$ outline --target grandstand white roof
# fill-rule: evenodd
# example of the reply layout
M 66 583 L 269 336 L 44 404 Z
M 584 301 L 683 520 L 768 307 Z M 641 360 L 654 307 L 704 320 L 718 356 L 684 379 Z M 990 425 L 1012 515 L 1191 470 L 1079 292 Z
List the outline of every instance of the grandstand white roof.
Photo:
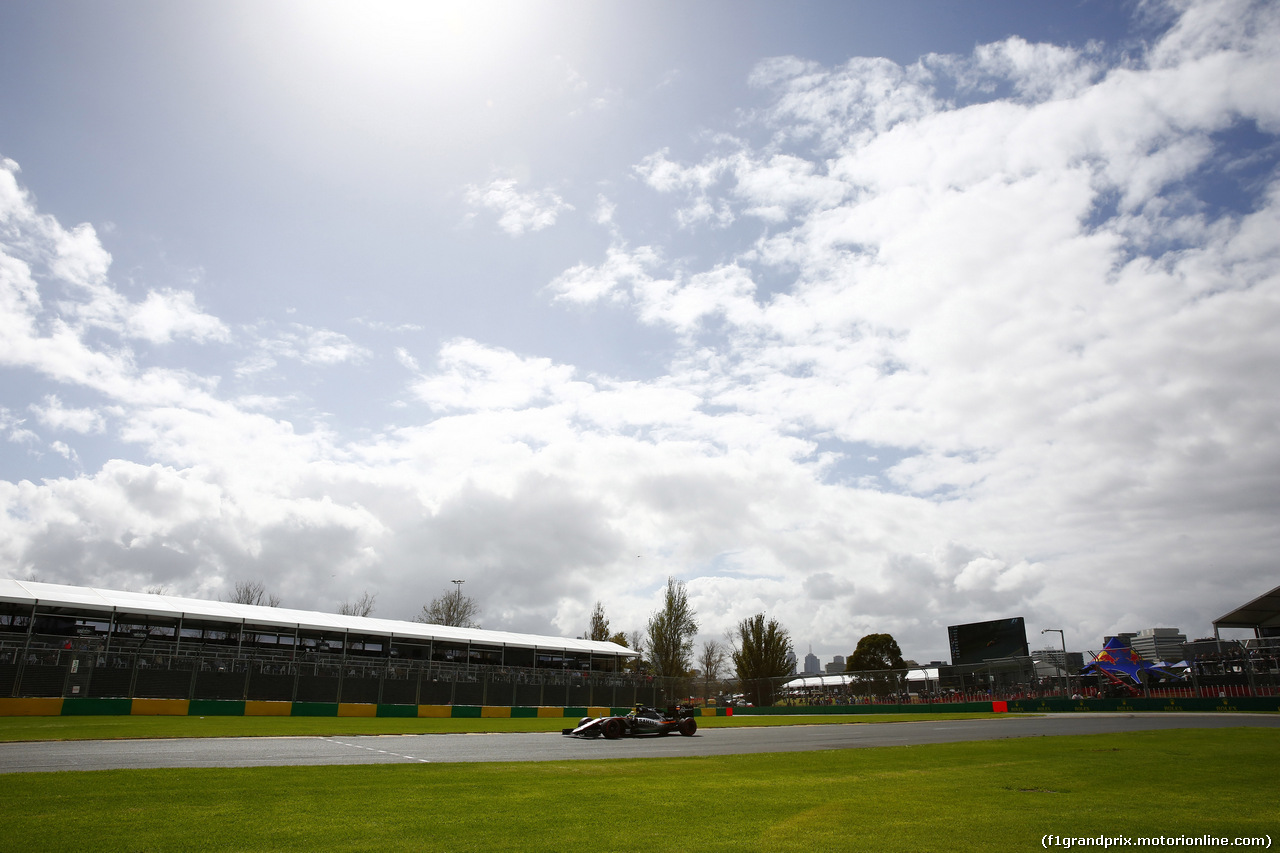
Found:
M 838 673 L 836 674 L 799 676 L 784 683 L 783 687 L 791 689 L 812 688 L 819 689 L 844 686 L 852 682 L 860 680 L 857 673 Z M 939 677 L 938 667 L 924 667 L 905 670 L 907 681 L 936 681 Z
M 168 595 L 101 589 L 0 578 L 0 601 L 29 606 L 65 608 L 109 614 L 113 612 L 152 616 L 197 619 L 206 621 L 303 630 L 336 632 L 400 639 L 413 639 L 578 652 L 619 657 L 634 657 L 635 651 L 611 642 L 434 625 L 416 622 L 341 615 L 322 612 L 186 598 Z

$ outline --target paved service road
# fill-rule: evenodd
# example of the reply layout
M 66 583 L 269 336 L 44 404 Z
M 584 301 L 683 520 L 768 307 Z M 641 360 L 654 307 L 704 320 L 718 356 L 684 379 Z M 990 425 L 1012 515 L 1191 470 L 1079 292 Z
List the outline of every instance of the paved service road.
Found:
M 454 734 L 312 737 L 272 737 L 11 743 L 0 744 L 0 773 L 112 769 L 343 765 L 362 764 L 573 760 L 619 758 L 696 756 L 843 749 L 1078 734 L 1095 734 L 1157 729 L 1253 726 L 1280 729 L 1280 715 L 1194 714 L 1083 714 L 888 723 L 768 726 L 745 728 L 703 728 L 692 738 L 677 736 L 609 740 L 582 740 L 553 733 Z

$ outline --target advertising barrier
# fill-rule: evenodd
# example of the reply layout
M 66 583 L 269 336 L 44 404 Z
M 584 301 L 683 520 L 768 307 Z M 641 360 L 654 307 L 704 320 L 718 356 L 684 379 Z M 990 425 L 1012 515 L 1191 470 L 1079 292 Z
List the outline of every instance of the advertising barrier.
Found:
M 361 703 L 154 699 L 34 698 L 18 699 L 0 698 L 0 716 L 109 716 L 114 715 L 157 716 L 414 717 L 468 719 L 493 718 L 575 718 L 627 713 L 631 707 L 579 706 L 517 706 L 417 705 Z M 698 709 L 701 716 L 771 716 L 920 714 L 941 713 L 1185 713 L 1190 712 L 1235 713 L 1280 712 L 1280 697 L 1230 697 L 1165 699 L 1147 698 L 1115 699 L 1043 699 L 950 703 L 945 705 L 899 704 L 824 706 L 708 707 Z

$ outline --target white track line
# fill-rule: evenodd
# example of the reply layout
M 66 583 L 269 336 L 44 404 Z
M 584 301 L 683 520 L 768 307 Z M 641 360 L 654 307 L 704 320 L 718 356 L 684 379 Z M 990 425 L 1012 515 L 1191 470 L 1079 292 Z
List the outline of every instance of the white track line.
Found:
M 332 738 L 327 738 L 328 741 L 340 745 L 364 750 L 403 759 L 409 761 L 424 763 L 430 763 L 429 759 L 420 758 L 413 756 L 397 753 L 365 746 L 358 744 L 342 741 Z

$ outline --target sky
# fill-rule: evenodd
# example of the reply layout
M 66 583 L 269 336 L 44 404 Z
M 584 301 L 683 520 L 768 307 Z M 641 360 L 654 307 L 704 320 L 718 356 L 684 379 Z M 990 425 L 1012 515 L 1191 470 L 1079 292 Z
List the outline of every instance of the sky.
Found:
M 260 580 L 289 607 L 331 611 L 369 591 L 380 617 L 406 620 L 461 579 L 486 628 L 578 637 L 599 600 L 615 631 L 643 630 L 669 576 L 684 581 L 705 641 L 761 611 L 788 628 L 798 655 L 847 656 L 865 633 L 891 632 L 910 660 L 948 660 L 947 625 L 1024 616 L 1031 647 L 1099 648 L 1105 635 L 1159 626 L 1210 636 L 1212 620 L 1280 583 L 1280 25 L 1278 4 L 1196 1 L 486 3 L 11 0 L 0 5 L 0 575 L 63 583 L 224 599 L 238 580 Z

